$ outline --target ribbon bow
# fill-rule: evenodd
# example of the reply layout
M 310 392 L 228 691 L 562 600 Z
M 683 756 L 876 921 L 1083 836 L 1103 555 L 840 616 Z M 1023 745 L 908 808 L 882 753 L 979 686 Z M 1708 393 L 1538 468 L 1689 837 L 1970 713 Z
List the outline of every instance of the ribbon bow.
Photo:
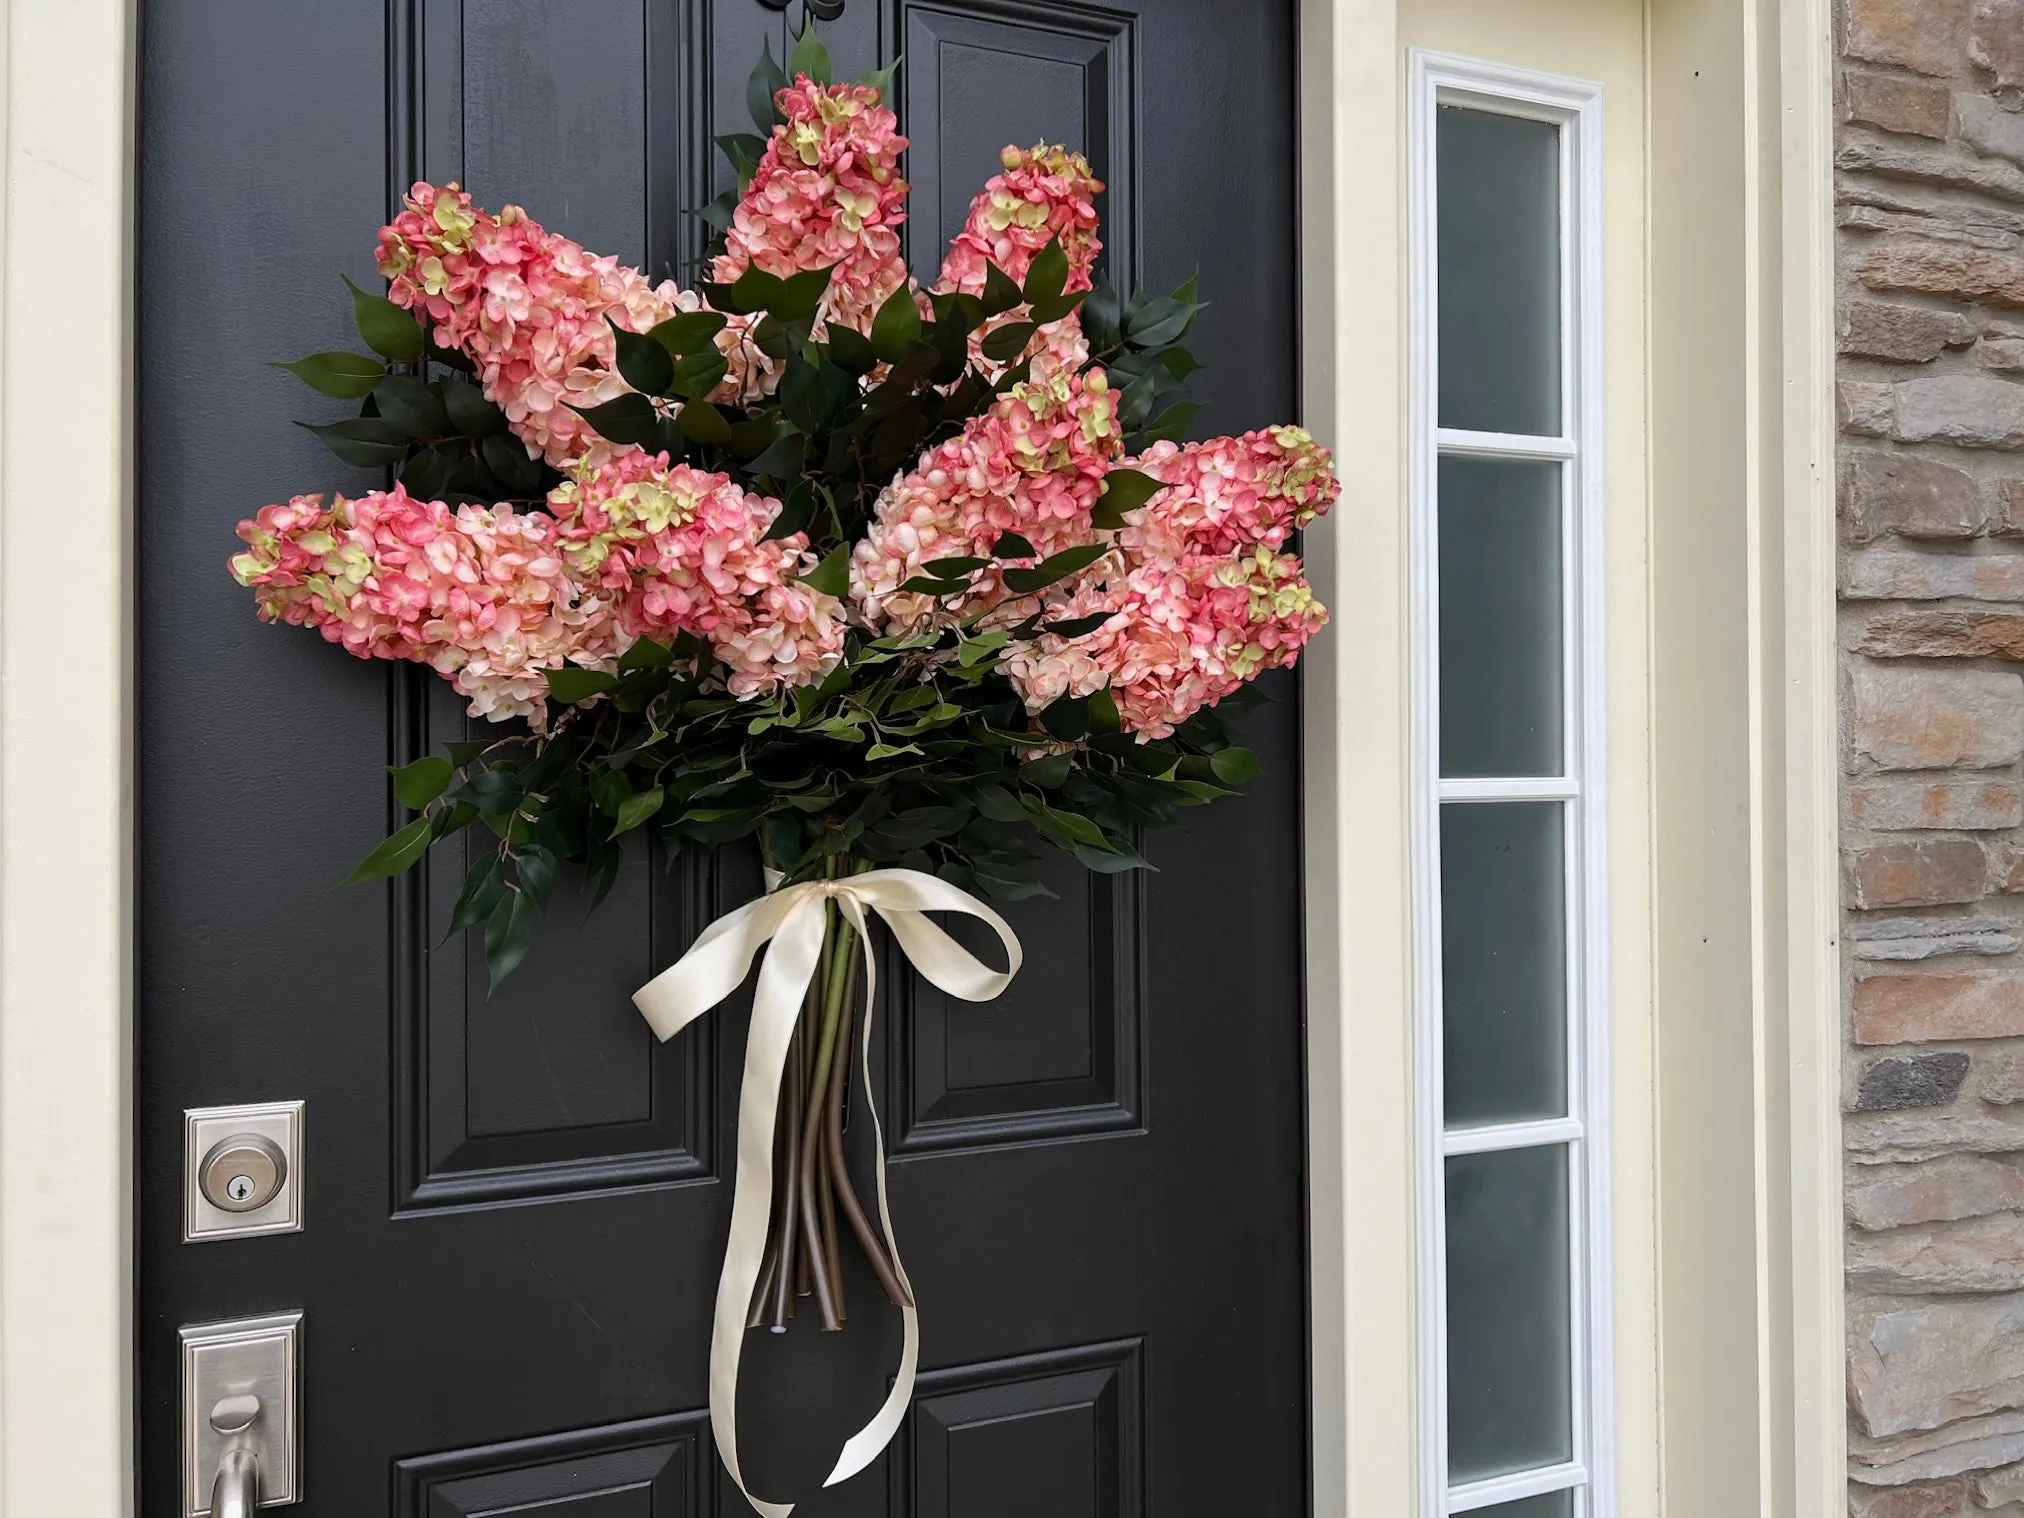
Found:
M 869 951 L 867 908 L 884 920 L 907 959 L 920 974 L 951 996 L 974 1002 L 992 1000 L 1004 990 L 1022 965 L 1022 949 L 1008 924 L 990 908 L 951 884 L 922 872 L 895 868 L 774 888 L 778 876 L 769 871 L 769 893 L 719 918 L 698 937 L 680 960 L 635 993 L 634 1001 L 658 1038 L 665 1041 L 716 1006 L 743 983 L 754 956 L 764 949 L 747 1044 L 739 1108 L 739 1153 L 730 1232 L 718 1287 L 711 1347 L 710 1408 L 715 1444 L 734 1483 L 762 1518 L 787 1518 L 793 1507 L 757 1500 L 745 1487 L 737 1456 L 736 1391 L 747 1316 L 759 1274 L 767 1235 L 778 1099 L 792 1034 L 820 956 L 830 899 L 867 943 L 861 1060 L 868 1095 L 876 959 Z M 824 1487 L 838 1484 L 872 1463 L 897 1431 L 913 1392 L 919 1345 L 917 1308 L 906 1305 L 901 1360 L 888 1399 L 870 1421 L 847 1440 Z M 930 911 L 956 912 L 980 919 L 995 929 L 1008 954 L 1006 971 L 990 970 L 923 914 Z M 868 1100 L 875 1144 L 878 1211 L 888 1255 L 910 1300 L 913 1293 L 896 1247 L 888 1206 L 883 1132 L 875 1106 Z

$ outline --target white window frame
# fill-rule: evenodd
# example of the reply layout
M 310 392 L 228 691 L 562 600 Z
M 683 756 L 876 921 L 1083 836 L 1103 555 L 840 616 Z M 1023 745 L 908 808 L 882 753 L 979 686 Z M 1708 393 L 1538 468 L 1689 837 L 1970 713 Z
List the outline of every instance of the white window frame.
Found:
M 1441 1518 L 1572 1487 L 1576 1518 L 1616 1518 L 1611 1217 L 1607 765 L 1603 332 L 1602 84 L 1414 48 L 1409 57 L 1409 397 L 1411 774 L 1420 1311 L 1421 1510 L 1425 1518 Z M 1448 1482 L 1445 1161 L 1453 1155 L 1565 1144 L 1568 1158 L 1573 1407 L 1571 1461 L 1454 1487 Z M 1443 1108 L 1440 815 L 1442 804 L 1530 800 L 1563 802 L 1567 921 L 1567 1114 L 1565 1118 L 1446 1131 Z M 1443 455 L 1561 461 L 1564 465 L 1562 523 L 1563 778 L 1439 779 L 1437 470 Z M 1436 120 L 1444 104 L 1553 123 L 1560 128 L 1561 332 L 1561 436 L 1554 438 L 1466 431 L 1438 426 Z

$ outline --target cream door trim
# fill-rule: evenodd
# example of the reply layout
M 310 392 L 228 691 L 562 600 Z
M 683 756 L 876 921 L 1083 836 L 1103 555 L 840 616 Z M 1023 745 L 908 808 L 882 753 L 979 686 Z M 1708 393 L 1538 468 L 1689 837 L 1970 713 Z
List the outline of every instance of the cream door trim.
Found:
M 9 1518 L 110 1518 L 132 1509 L 131 1043 L 131 376 L 134 20 L 129 0 L 6 0 L 0 68 L 5 195 L 0 214 L 0 1513 Z
M 1845 1511 L 1835 910 L 1829 35 L 1826 0 L 1647 0 L 1645 34 L 1645 328 L 1650 428 L 1644 542 L 1611 541 L 1612 600 L 1642 608 L 1623 634 L 1649 657 L 1612 647 L 1613 876 L 1628 902 L 1613 937 L 1618 995 L 1616 1168 L 1619 1513 L 1837 1518 Z M 1598 0 L 1501 0 L 1480 10 L 1485 46 L 1407 34 L 1399 0 L 1303 0 L 1303 132 L 1306 420 L 1339 454 L 1345 501 L 1306 541 L 1310 572 L 1337 621 L 1310 652 L 1305 679 L 1314 1513 L 1369 1518 L 1418 1514 L 1413 1303 L 1416 1284 L 1408 932 L 1405 440 L 1404 81 L 1407 40 L 1567 73 L 1579 64 L 1493 51 L 1534 41 L 1542 9 L 1591 10 Z

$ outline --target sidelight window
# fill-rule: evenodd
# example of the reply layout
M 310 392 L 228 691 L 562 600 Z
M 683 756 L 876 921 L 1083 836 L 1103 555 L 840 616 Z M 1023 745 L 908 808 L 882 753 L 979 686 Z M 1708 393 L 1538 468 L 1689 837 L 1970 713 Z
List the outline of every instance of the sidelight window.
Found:
M 1423 1514 L 1513 1518 L 1613 1518 L 1610 1376 L 1601 576 L 1600 86 L 1418 51 L 1412 62 L 1415 917 L 1422 1272 Z

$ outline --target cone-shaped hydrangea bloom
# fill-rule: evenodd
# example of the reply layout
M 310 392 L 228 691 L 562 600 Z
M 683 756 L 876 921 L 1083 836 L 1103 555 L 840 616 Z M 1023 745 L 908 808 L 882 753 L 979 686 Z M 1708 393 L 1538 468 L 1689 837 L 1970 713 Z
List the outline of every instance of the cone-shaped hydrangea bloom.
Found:
M 640 333 L 676 313 L 703 309 L 701 297 L 668 281 L 656 285 L 612 257 L 592 255 L 574 241 L 547 231 L 511 204 L 493 217 L 456 186 L 417 183 L 403 210 L 380 234 L 377 258 L 393 301 L 429 319 L 436 344 L 464 353 L 475 363 L 485 395 L 500 406 L 517 436 L 558 468 L 584 457 L 595 463 L 631 448 L 606 442 L 575 410 L 612 400 L 629 389 L 615 370 L 615 343 L 606 319 Z M 763 390 L 772 366 L 744 336 L 751 319 L 733 317 L 717 341 L 732 365 L 718 398 L 734 399 Z
M 1043 556 L 1095 539 L 1091 518 L 1105 472 L 1121 450 L 1114 397 L 1101 370 L 1083 374 L 1063 373 L 1017 385 L 881 492 L 866 536 L 852 552 L 852 598 L 861 616 L 874 628 L 911 626 L 938 615 L 966 615 L 1001 603 L 1007 596 L 997 565 L 979 572 L 960 602 L 899 589 L 937 558 L 991 555 L 1003 533 L 1016 532 Z
M 1165 736 L 1196 710 L 1220 700 L 1263 669 L 1289 664 L 1327 617 L 1310 593 L 1295 556 L 1277 552 L 1290 535 L 1330 508 L 1339 492 L 1328 452 L 1299 428 L 1283 427 L 1179 447 L 1162 441 L 1125 464 L 1171 484 L 1127 516 L 1117 554 L 1098 561 L 1061 592 L 1050 615 L 1061 621 L 1107 612 L 1110 620 L 1078 639 L 1047 635 L 1009 652 L 1005 669 L 1035 713 L 1057 699 L 1109 688 L 1126 729 L 1149 738 Z
M 592 667 L 608 664 L 618 651 L 618 632 L 606 599 L 582 591 L 557 552 L 555 521 L 546 514 L 418 501 L 399 488 L 323 505 L 321 496 L 297 496 L 284 505 L 269 505 L 237 529 L 249 548 L 230 561 L 238 582 L 258 590 L 261 617 L 315 628 L 356 655 L 429 663 L 469 699 L 472 716 L 541 718 L 547 689 L 542 672 L 567 660 Z
M 1340 490 L 1328 452 L 1299 426 L 1274 427 L 1182 446 L 1163 440 L 1126 465 L 1170 485 L 1129 517 L 1120 542 L 1138 558 L 1236 553 L 1260 543 L 1275 550 L 1333 504 Z
M 1083 156 L 1044 142 L 1027 151 L 1008 145 L 1001 154 L 1003 172 L 992 177 L 972 201 L 963 228 L 952 238 L 935 290 L 981 294 L 992 263 L 1022 287 L 1034 258 L 1058 237 L 1068 261 L 1066 292 L 1087 291 L 1101 246 L 1094 197 L 1104 189 Z M 1089 355 L 1078 317 L 1074 314 L 1040 328 L 1021 357 L 1033 357 L 1035 374 L 1078 369 Z M 983 358 L 982 340 L 1000 327 L 1027 319 L 1023 305 L 990 318 L 971 338 L 972 363 L 992 377 L 1008 366 Z
M 854 84 L 822 85 L 802 74 L 774 96 L 786 122 L 776 127 L 733 215 L 724 253 L 714 262 L 713 279 L 728 284 L 752 267 L 782 277 L 831 266 L 832 272 L 820 315 L 866 332 L 880 303 L 909 282 L 899 238 L 908 186 L 897 170 L 907 143 L 876 87 Z
M 1259 546 L 1247 554 L 1144 561 L 1120 578 L 1086 583 L 1059 604 L 1054 614 L 1065 619 L 1109 611 L 1109 619 L 1092 633 L 1073 640 L 1047 635 L 1012 652 L 1004 668 L 1032 712 L 1038 712 L 1057 699 L 1107 689 L 1118 709 L 1124 730 L 1148 739 L 1165 737 L 1197 710 L 1216 703 L 1264 670 L 1286 666 L 1327 619 L 1300 572 L 1299 559 Z
M 581 467 L 551 493 L 548 504 L 559 520 L 556 540 L 573 575 L 613 600 L 622 632 L 667 641 L 682 631 L 704 638 L 729 670 L 728 684 L 735 695 L 751 695 L 781 684 L 805 684 L 823 677 L 841 656 L 845 628 L 840 602 L 799 582 L 817 563 L 801 533 L 765 542 L 781 503 L 743 490 L 726 476 L 668 462 L 668 455 L 634 452 L 597 467 Z

